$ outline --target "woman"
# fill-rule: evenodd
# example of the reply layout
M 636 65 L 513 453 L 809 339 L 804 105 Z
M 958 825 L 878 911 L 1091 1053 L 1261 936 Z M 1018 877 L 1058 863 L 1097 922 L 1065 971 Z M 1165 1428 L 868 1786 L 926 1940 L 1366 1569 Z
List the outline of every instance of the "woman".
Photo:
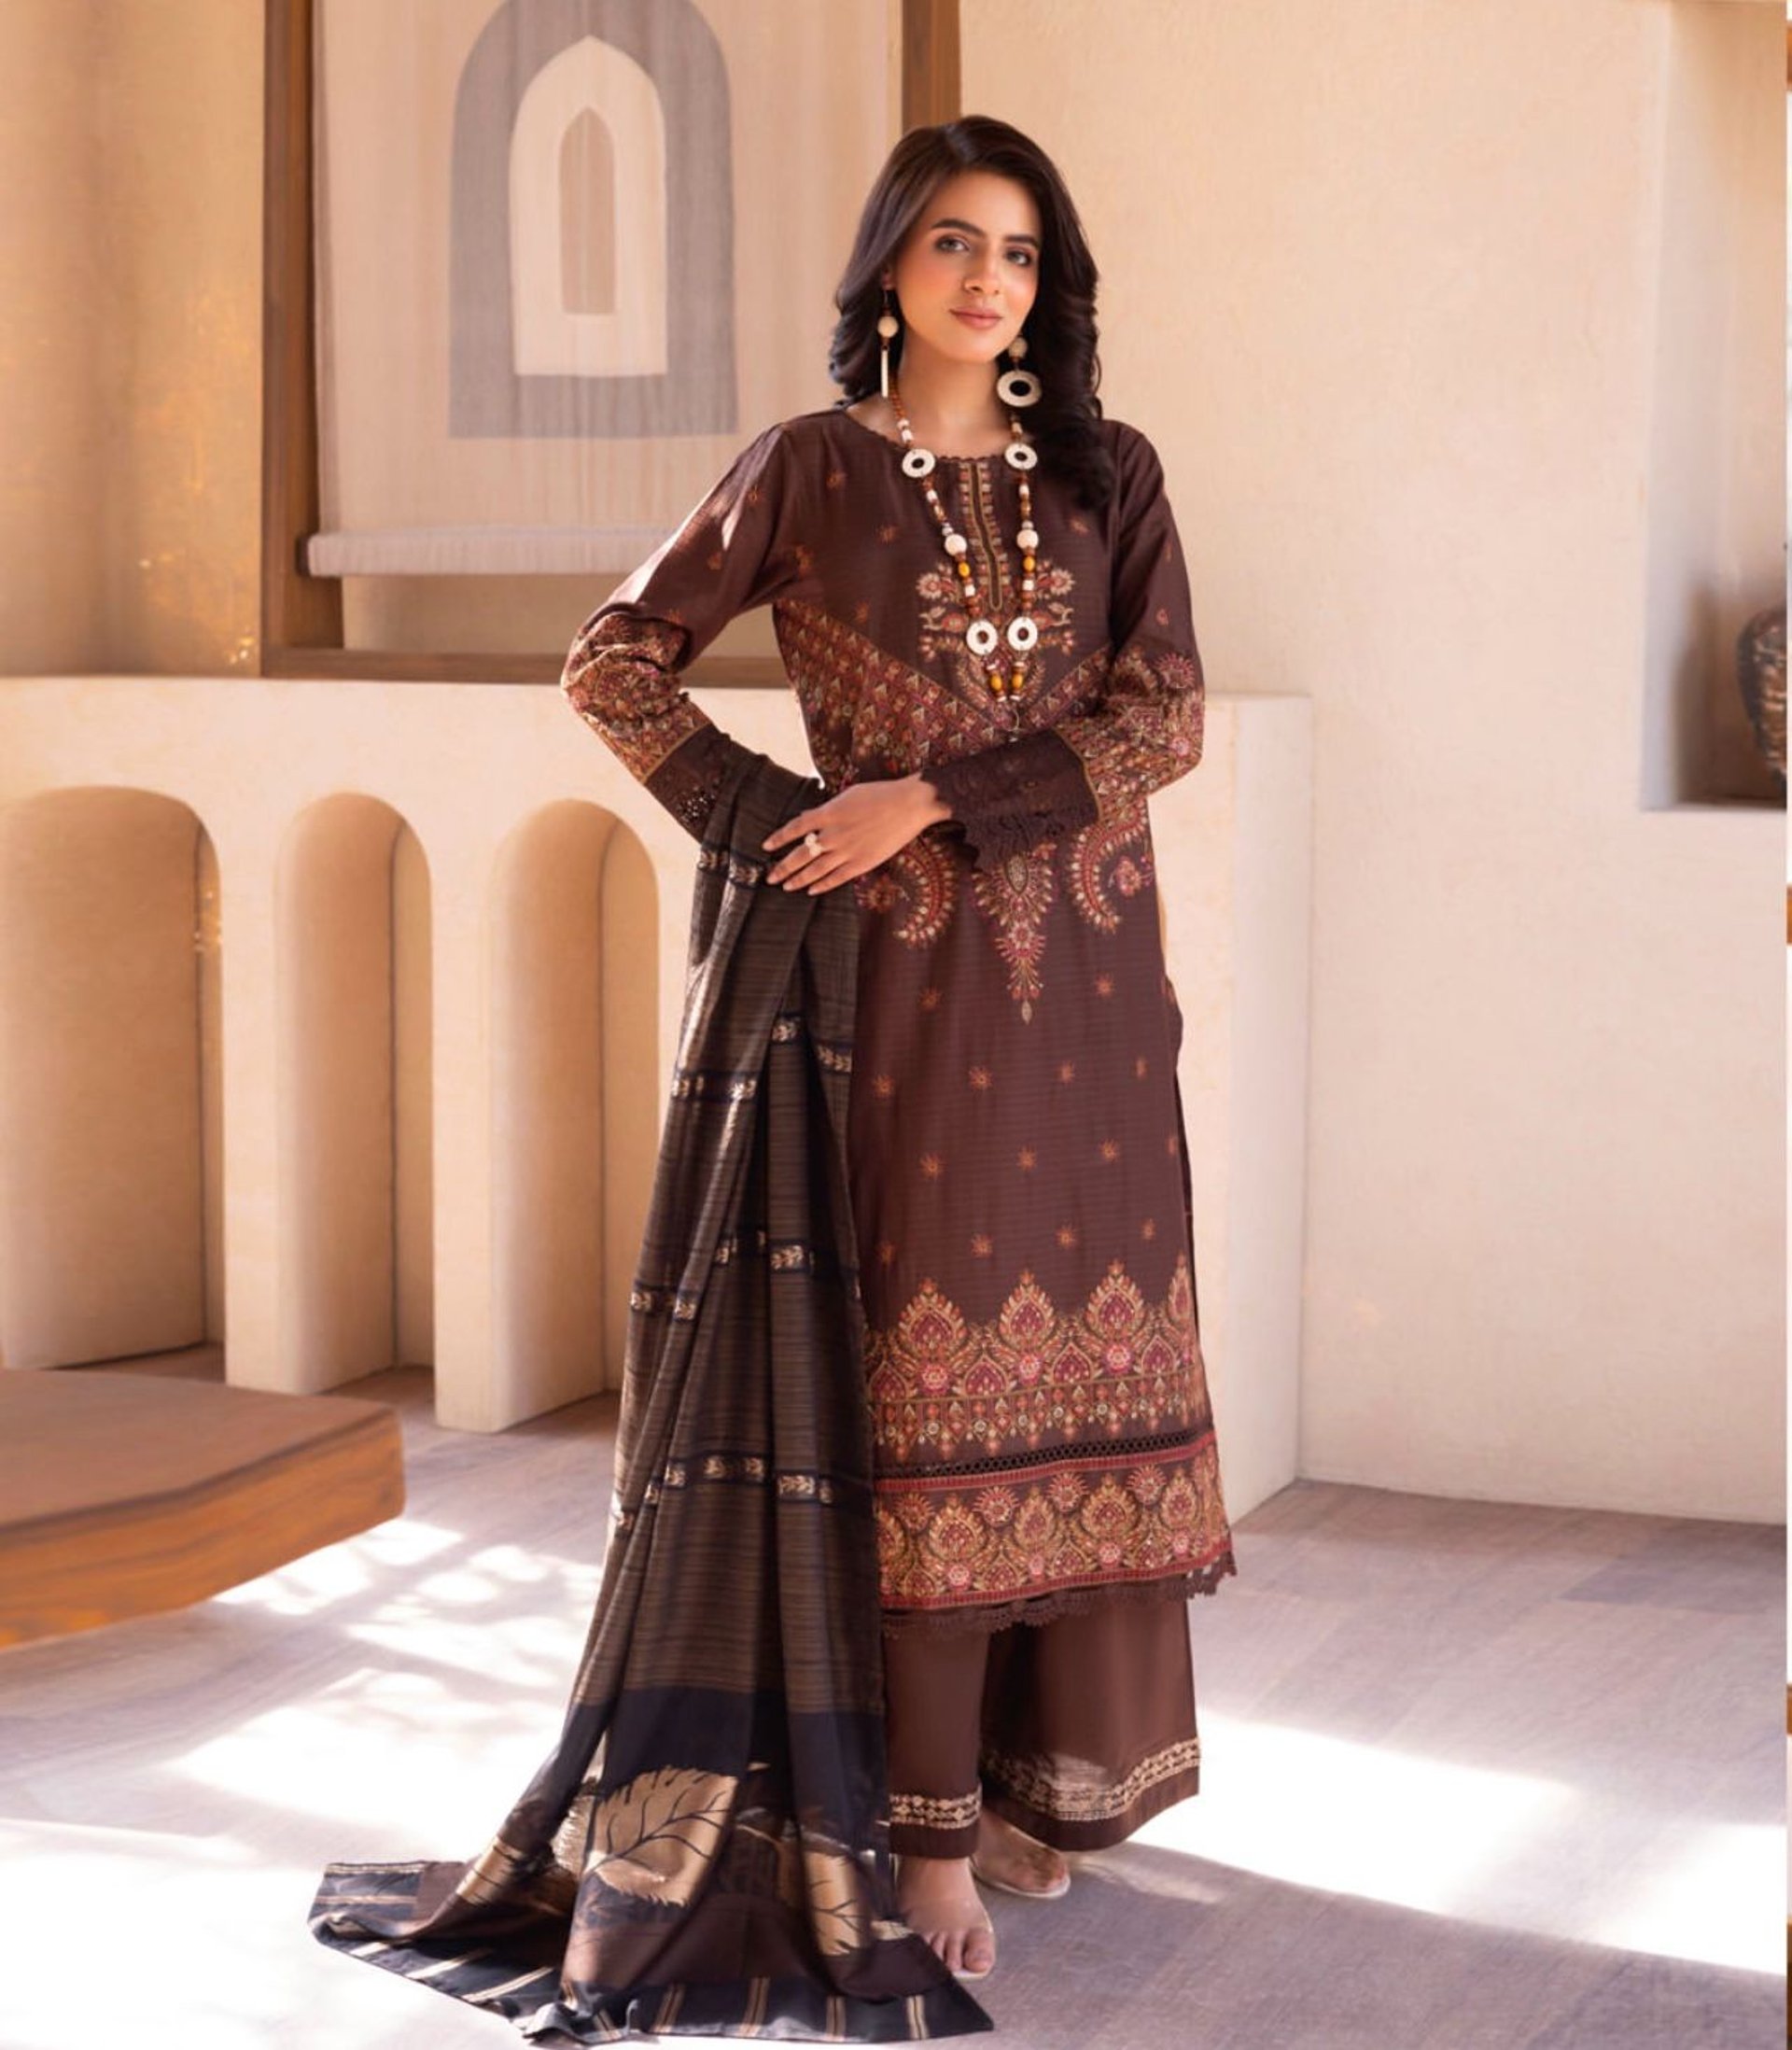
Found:
M 875 1440 L 892 1845 L 903 1914 L 960 1978 L 982 1978 L 994 1963 L 994 1935 L 973 1881 L 1047 1899 L 1069 1888 L 1065 1852 L 1113 1845 L 1199 1784 L 1186 1598 L 1236 1571 L 1197 1327 L 1188 1170 L 1175 1068 L 1183 1023 L 1165 969 L 1146 798 L 1199 760 L 1204 695 L 1181 547 L 1151 442 L 1099 409 L 1093 263 L 1062 179 L 1037 146 L 1004 122 L 972 117 L 905 134 L 869 196 L 840 289 L 831 369 L 844 399 L 761 432 L 676 534 L 583 625 L 564 672 L 567 699 L 646 787 L 699 835 L 737 748 L 679 688 L 679 674 L 736 613 L 768 602 L 827 797 L 769 835 L 767 885 L 819 893 L 851 887 L 861 922 L 849 1151 Z

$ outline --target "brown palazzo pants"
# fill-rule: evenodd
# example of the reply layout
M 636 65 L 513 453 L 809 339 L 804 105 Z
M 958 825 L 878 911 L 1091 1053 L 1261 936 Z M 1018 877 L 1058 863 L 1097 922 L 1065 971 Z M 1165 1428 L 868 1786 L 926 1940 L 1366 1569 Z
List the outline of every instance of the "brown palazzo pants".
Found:
M 1115 1600 L 1035 1624 L 1015 1622 L 998 1630 L 884 1631 L 892 1851 L 912 1856 L 959 1858 L 975 1850 L 979 1810 L 984 1805 L 1039 1840 L 1064 1850 L 1093 1850 L 1123 1841 L 1154 1814 L 1198 1791 L 1198 1751 L 1187 1599 Z

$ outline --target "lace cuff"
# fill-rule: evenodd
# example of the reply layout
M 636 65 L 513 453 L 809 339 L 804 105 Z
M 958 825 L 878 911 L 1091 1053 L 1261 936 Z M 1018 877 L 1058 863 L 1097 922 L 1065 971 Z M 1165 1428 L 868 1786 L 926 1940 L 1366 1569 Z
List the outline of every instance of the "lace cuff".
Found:
M 918 772 L 951 807 L 952 821 L 961 826 L 977 869 L 994 868 L 1010 855 L 1027 851 L 1043 840 L 1057 837 L 1096 821 L 1099 808 L 1079 755 L 1054 729 L 1045 729 L 954 760 L 925 764 Z

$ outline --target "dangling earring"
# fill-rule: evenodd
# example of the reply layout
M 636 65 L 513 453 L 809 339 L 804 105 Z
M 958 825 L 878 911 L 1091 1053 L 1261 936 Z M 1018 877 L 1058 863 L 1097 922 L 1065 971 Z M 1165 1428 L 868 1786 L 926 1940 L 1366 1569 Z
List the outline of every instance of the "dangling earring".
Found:
M 1028 408 L 1038 402 L 1043 389 L 1036 373 L 1015 367 L 1006 371 L 997 381 L 996 391 L 1003 402 L 1015 408 Z M 1007 356 L 1017 366 L 1029 350 L 1024 336 L 1017 334 L 1008 347 Z
M 891 309 L 891 295 L 889 287 L 884 287 L 884 310 L 876 323 L 876 331 L 880 338 L 880 389 L 883 397 L 888 398 L 890 390 L 889 369 L 889 342 L 900 332 L 901 323 Z

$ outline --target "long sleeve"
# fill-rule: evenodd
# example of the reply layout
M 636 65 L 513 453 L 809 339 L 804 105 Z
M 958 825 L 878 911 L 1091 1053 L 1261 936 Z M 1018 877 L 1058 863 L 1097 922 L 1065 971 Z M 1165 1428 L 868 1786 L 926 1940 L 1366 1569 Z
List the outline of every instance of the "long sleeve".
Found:
M 788 539 L 794 524 L 794 463 L 783 426 L 765 428 L 742 452 L 680 526 L 582 625 L 571 647 L 560 681 L 565 699 L 641 783 L 699 838 L 731 764 L 747 751 L 720 729 L 680 686 L 679 676 L 735 615 L 770 601 L 801 573 L 802 552 Z
M 1110 604 L 1110 640 L 1113 654 L 1100 700 L 1094 708 L 1008 742 L 927 767 L 922 774 L 951 807 L 980 868 L 993 867 L 1006 855 L 1096 821 L 1162 788 L 1192 769 L 1200 758 L 1204 715 L 1203 672 L 1195 636 L 1186 569 L 1159 458 L 1145 435 L 1126 427 L 1118 434 L 1114 541 Z

